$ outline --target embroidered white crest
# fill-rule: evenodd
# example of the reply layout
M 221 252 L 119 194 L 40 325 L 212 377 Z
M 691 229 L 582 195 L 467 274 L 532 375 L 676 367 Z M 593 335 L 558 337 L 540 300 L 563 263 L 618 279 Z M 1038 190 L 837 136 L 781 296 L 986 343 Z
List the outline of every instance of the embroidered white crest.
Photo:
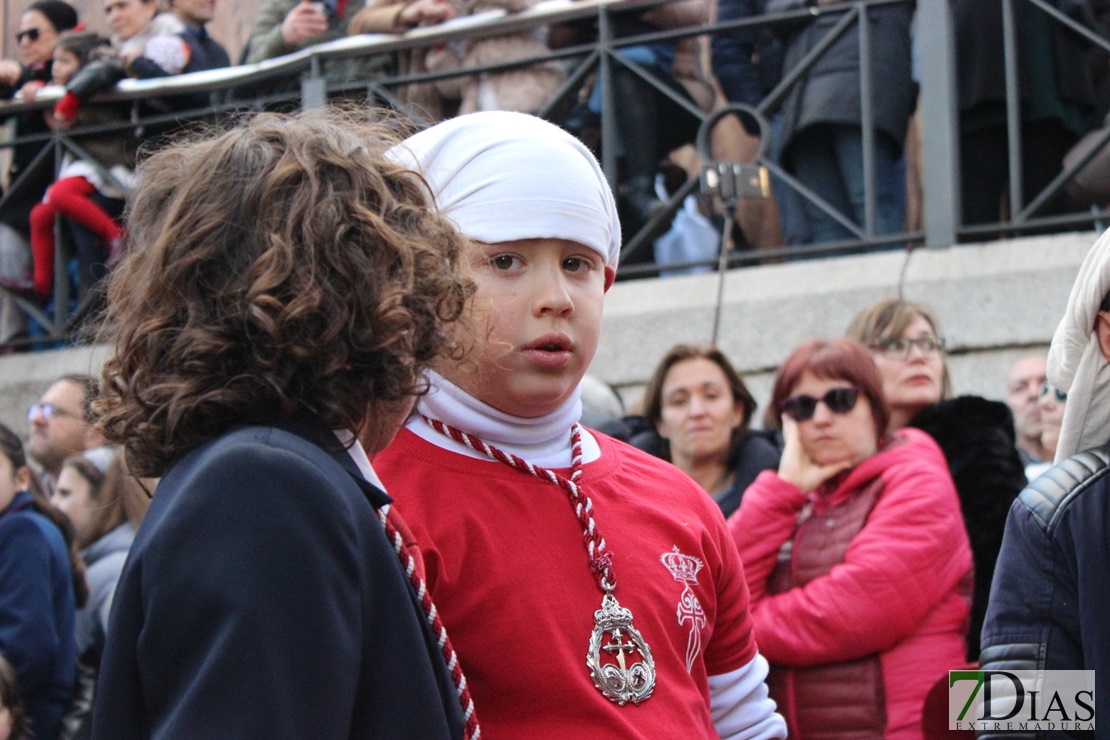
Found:
M 674 546 L 673 551 L 660 555 L 660 561 L 670 572 L 675 580 L 684 584 L 677 608 L 677 616 L 679 625 L 690 622 L 690 628 L 686 656 L 687 671 L 691 671 L 694 662 L 701 648 L 701 630 L 707 625 L 707 619 L 703 608 L 691 588 L 697 581 L 698 572 L 704 567 L 703 561 L 695 557 L 683 554 Z

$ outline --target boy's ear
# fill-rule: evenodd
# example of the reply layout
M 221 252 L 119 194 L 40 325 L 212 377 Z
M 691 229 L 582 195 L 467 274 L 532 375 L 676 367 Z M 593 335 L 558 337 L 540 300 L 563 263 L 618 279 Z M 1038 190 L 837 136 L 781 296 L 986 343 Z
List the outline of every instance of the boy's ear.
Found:
M 606 265 L 604 269 L 605 279 L 604 290 L 606 293 L 615 280 L 615 268 Z
M 1095 330 L 1103 357 L 1110 361 L 1110 312 L 1100 310 L 1097 314 Z

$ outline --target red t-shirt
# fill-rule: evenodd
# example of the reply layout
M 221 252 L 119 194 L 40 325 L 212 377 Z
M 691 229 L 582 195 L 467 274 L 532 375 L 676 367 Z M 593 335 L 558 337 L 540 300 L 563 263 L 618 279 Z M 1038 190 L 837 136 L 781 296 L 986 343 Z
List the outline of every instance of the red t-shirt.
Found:
M 739 559 L 716 504 L 674 466 L 596 433 L 602 457 L 585 465 L 580 487 L 593 501 L 595 522 L 613 558 L 617 600 L 633 613 L 633 623 L 654 656 L 657 678 L 653 695 L 639 705 L 616 705 L 595 688 L 585 661 L 602 593 L 589 569 L 582 531 L 564 490 L 497 462 L 475 459 L 443 449 L 403 429 L 390 447 L 375 457 L 374 465 L 422 552 L 429 587 L 470 683 L 484 738 L 617 738 L 716 737 L 709 709 L 707 677 L 737 670 L 755 658 L 746 584 Z

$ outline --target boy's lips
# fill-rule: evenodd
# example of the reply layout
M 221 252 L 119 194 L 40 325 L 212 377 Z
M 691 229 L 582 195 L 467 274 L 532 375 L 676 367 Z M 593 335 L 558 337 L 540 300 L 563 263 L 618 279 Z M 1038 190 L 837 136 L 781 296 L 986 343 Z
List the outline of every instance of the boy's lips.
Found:
M 541 367 L 548 368 L 558 368 L 564 366 L 570 361 L 574 348 L 573 342 L 565 334 L 557 333 L 551 333 L 538 338 L 524 347 L 523 351 L 530 361 Z

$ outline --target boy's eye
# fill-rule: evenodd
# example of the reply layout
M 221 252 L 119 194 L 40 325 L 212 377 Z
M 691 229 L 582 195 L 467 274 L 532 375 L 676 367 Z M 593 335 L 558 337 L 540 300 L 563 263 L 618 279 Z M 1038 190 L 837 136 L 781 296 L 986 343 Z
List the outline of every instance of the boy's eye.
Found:
M 508 270 L 514 267 L 517 263 L 518 258 L 512 255 L 504 254 L 491 258 L 490 263 L 492 266 L 499 270 Z
M 588 260 L 580 257 L 571 257 L 564 260 L 563 265 L 564 269 L 570 272 L 577 272 L 587 270 L 591 268 L 591 265 Z

